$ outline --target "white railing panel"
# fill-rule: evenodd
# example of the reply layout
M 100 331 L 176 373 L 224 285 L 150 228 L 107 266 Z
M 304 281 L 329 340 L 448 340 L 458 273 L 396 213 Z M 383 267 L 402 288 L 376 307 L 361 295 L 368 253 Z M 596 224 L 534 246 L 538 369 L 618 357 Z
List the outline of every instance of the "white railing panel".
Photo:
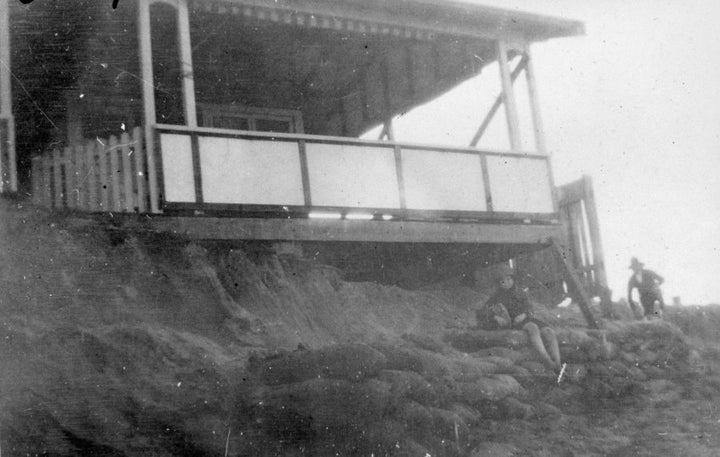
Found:
M 160 135 L 160 143 L 162 158 L 162 165 L 164 200 L 171 203 L 176 202 L 181 203 L 196 202 L 194 178 L 194 172 L 192 156 L 191 137 L 188 135 L 164 133 Z
M 199 145 L 203 199 L 207 203 L 292 205 L 304 205 L 304 198 L 298 144 L 294 142 L 282 141 L 252 140 L 212 137 L 199 137 Z
M 402 152 L 402 167 L 407 209 L 436 210 L 485 211 L 487 207 L 482 172 L 480 155 L 422 150 L 404 150 Z
M 393 148 L 386 147 L 307 143 L 306 148 L 311 196 L 313 205 L 324 206 L 362 207 L 377 208 L 399 208 L 400 202 Z
M 547 161 L 539 159 L 507 156 L 498 156 L 492 155 L 487 157 L 488 169 L 493 207 L 494 211 L 518 213 L 553 213 L 552 187 Z

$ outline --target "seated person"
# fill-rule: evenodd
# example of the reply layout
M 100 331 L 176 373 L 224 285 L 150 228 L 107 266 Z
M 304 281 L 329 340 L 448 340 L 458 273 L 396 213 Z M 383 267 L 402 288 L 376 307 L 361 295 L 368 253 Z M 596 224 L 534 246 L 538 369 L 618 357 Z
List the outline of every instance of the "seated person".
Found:
M 529 300 L 525 292 L 515 284 L 513 269 L 508 265 L 503 264 L 498 270 L 497 278 L 499 287 L 495 294 L 487 300 L 484 310 L 495 323 L 497 329 L 521 329 L 527 332 L 531 344 L 548 368 L 556 369 L 561 366 L 559 347 L 555 333 L 545 322 L 533 317 Z

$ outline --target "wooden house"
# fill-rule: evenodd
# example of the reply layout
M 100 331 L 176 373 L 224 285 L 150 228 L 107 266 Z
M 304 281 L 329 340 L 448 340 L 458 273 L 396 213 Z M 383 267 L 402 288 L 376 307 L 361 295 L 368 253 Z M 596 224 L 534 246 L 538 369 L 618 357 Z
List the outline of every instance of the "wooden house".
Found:
M 539 41 L 582 34 L 582 23 L 451 0 L 120 0 L 114 9 L 110 0 L 38 0 L 28 3 L 0 0 L 0 167 L 4 192 L 25 189 L 39 205 L 82 212 L 145 215 L 140 219 L 156 228 L 201 238 L 269 240 L 342 244 L 343 259 L 372 256 L 382 267 L 401 254 L 413 257 L 413 263 L 444 265 L 502 260 L 545 244 L 551 239 L 569 240 L 544 140 L 530 45 Z M 492 105 L 478 108 L 478 132 L 466 148 L 396 141 L 391 119 L 440 96 L 493 64 L 502 89 Z M 492 117 L 500 110 L 504 112 L 510 147 L 503 151 L 476 147 Z M 525 77 L 533 123 L 529 132 L 521 132 L 515 83 Z M 380 139 L 361 139 L 363 132 L 383 125 Z M 533 136 L 533 148 L 522 148 L 521 135 Z

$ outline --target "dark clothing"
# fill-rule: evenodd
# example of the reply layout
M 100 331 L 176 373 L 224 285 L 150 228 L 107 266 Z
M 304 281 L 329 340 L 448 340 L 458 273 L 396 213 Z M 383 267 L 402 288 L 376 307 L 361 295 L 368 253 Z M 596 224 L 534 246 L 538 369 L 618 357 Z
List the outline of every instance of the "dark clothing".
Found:
M 645 316 L 654 314 L 654 302 L 658 301 L 661 309 L 664 309 L 664 301 L 659 286 L 665 281 L 662 277 L 651 270 L 643 269 L 641 270 L 642 279 L 638 280 L 636 272 L 631 276 L 628 283 L 628 302 L 632 305 L 632 290 L 637 288 L 642 306 L 643 306 Z
M 494 295 L 489 298 L 485 305 L 488 308 L 497 305 L 502 305 L 507 311 L 511 319 L 511 325 L 513 328 L 520 329 L 526 324 L 530 322 L 536 323 L 541 328 L 549 326 L 542 321 L 533 317 L 531 308 L 528 297 L 523 290 L 514 285 L 509 289 L 499 288 Z M 515 318 L 524 313 L 525 319 L 515 324 Z

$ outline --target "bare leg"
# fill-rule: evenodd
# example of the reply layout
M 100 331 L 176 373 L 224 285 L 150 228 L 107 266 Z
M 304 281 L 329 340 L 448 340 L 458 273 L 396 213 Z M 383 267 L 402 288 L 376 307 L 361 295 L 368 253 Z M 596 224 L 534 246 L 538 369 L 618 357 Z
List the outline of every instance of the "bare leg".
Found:
M 558 342 L 555 334 L 553 329 L 549 327 L 544 327 L 540 332 L 546 348 L 557 367 L 561 366 L 561 360 Z
M 531 344 L 536 351 L 540 356 L 545 365 L 550 368 L 556 368 L 555 362 L 547 352 L 538 327 L 535 323 L 531 322 L 524 325 L 523 328 L 527 333 Z

